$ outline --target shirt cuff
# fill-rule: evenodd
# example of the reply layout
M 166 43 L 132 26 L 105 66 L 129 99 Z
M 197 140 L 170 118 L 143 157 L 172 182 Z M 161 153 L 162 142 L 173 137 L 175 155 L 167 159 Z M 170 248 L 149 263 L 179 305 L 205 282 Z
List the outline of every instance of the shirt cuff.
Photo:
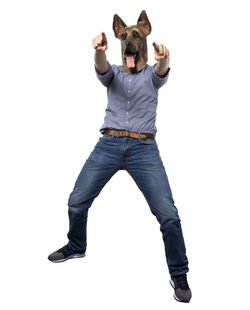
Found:
M 164 85 L 167 81 L 169 76 L 170 68 L 169 66 L 168 69 L 165 75 L 161 77 L 156 74 L 155 69 L 156 63 L 153 67 L 153 80 L 156 87 L 159 88 Z
M 103 85 L 108 86 L 109 83 L 113 75 L 113 72 L 112 67 L 108 61 L 107 62 L 109 67 L 107 71 L 103 74 L 98 73 L 96 69 L 95 64 L 94 65 L 95 70 L 97 77 L 101 82 Z

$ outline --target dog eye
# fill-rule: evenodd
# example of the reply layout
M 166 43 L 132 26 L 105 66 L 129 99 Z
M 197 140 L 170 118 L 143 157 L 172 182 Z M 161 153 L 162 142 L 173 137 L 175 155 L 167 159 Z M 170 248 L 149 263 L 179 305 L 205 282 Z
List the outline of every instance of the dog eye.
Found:
M 125 32 L 121 34 L 121 39 L 124 40 L 126 39 L 127 35 L 127 33 Z
M 132 31 L 133 38 L 138 38 L 139 37 L 139 33 L 136 31 Z

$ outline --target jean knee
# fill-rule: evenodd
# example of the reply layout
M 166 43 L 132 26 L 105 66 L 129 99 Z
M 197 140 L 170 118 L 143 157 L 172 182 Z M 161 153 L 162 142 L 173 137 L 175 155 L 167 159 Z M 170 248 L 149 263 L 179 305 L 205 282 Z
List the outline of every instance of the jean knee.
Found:
M 84 200 L 84 193 L 82 191 L 78 190 L 73 190 L 70 194 L 68 200 L 68 206 L 70 207 L 81 204 Z
M 179 225 L 180 221 L 180 218 L 178 214 L 178 210 L 175 208 L 171 209 L 166 210 L 168 211 L 162 212 L 156 212 L 155 215 L 157 219 L 161 226 L 169 225 L 170 224 Z

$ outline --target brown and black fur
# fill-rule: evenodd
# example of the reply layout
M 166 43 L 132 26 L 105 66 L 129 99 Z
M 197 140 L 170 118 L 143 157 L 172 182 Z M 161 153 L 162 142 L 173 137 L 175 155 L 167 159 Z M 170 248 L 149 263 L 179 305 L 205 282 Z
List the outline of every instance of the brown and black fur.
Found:
M 120 17 L 116 14 L 114 15 L 113 24 L 113 29 L 116 37 L 121 40 L 122 60 L 123 64 L 122 68 L 123 72 L 131 73 L 135 73 L 143 69 L 148 61 L 147 44 L 146 38 L 151 32 L 151 25 L 148 19 L 146 12 L 142 11 L 137 21 L 137 25 L 127 26 Z M 135 67 L 131 68 L 127 67 L 126 60 L 126 55 L 130 55 L 132 54 L 136 54 L 135 61 Z

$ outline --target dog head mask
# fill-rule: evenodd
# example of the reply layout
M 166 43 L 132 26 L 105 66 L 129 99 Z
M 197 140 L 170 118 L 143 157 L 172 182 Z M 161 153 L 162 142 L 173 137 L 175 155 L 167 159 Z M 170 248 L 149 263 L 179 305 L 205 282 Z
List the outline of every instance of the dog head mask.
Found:
M 122 69 L 123 72 L 131 73 L 135 73 L 143 69 L 148 61 L 147 44 L 146 38 L 151 32 L 151 25 L 147 16 L 146 12 L 143 10 L 138 18 L 137 25 L 127 26 L 121 18 L 116 14 L 114 15 L 113 22 L 113 29 L 116 37 L 121 41 L 122 61 L 123 64 Z

